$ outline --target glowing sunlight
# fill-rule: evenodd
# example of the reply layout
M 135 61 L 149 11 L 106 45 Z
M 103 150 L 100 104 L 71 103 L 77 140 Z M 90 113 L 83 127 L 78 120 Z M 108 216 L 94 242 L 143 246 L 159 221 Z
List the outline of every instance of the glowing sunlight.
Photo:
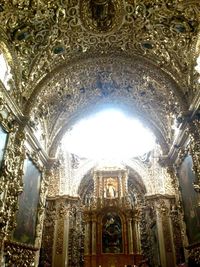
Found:
M 154 148 L 155 144 L 155 139 L 154 135 L 137 120 L 127 116 L 120 111 L 110 109 L 100 112 L 99 112 L 94 115 L 82 120 L 76 124 L 74 126 L 71 130 L 66 133 L 62 141 L 62 144 L 66 150 L 81 157 L 97 160 L 104 159 L 109 159 L 125 160 L 136 156 L 140 156 Z

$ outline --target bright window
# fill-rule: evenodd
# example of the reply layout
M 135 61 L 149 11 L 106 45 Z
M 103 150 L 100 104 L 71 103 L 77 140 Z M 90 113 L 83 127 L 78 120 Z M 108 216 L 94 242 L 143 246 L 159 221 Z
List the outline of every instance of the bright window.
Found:
M 121 111 L 112 109 L 108 109 L 93 115 L 80 121 L 69 131 L 65 135 L 62 141 L 62 146 L 68 151 L 81 157 L 88 158 L 95 160 L 107 159 L 108 160 L 123 160 L 142 155 L 153 149 L 155 145 L 155 139 L 154 135 L 137 120 L 127 116 Z

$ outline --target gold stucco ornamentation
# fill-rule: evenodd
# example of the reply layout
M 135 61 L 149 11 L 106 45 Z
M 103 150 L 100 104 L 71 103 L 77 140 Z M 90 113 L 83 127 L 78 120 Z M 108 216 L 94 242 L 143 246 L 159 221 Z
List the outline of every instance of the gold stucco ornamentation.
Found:
M 37 250 L 33 247 L 13 242 L 6 242 L 5 245 L 5 251 L 6 265 L 11 266 L 22 266 L 27 267 L 34 266 L 35 254 Z
M 200 247 L 196 246 L 198 247 L 189 248 L 189 256 L 196 264 L 200 264 Z
M 122 22 L 123 15 L 124 9 L 123 3 L 121 1 L 105 0 L 89 0 L 85 1 L 80 1 L 80 13 L 83 24 L 86 28 L 88 30 L 98 34 L 98 33 L 103 34 L 108 34 L 111 30 L 115 30 L 115 28 L 121 26 Z
M 167 127 L 171 119 L 166 116 L 166 106 L 170 108 L 169 114 L 177 115 L 181 109 L 177 105 L 176 97 L 182 99 L 181 111 L 187 108 L 197 90 L 194 74 L 193 62 L 196 58 L 195 49 L 198 37 L 199 11 L 199 1 L 189 1 L 190 5 L 176 0 L 170 1 L 137 1 L 89 0 L 82 1 L 74 0 L 69 2 L 63 1 L 56 3 L 52 0 L 35 2 L 27 0 L 7 2 L 3 1 L 0 15 L 0 19 L 3 30 L 1 35 L 4 45 L 8 44 L 6 37 L 11 39 L 13 46 L 8 49 L 13 63 L 17 57 L 20 64 L 21 73 L 16 74 L 16 68 L 11 68 L 17 81 L 14 97 L 16 103 L 26 105 L 26 114 L 35 113 L 36 109 L 35 119 L 42 117 L 48 130 L 50 141 L 48 145 L 49 148 L 64 122 L 76 113 L 89 106 L 94 106 L 99 103 L 111 103 L 120 98 L 125 105 L 129 103 L 135 105 L 134 99 L 137 99 L 138 111 L 146 116 L 150 115 L 149 120 L 153 119 L 152 125 L 157 124 L 160 131 L 167 136 L 167 140 L 161 140 L 161 144 L 171 140 L 171 132 Z M 146 68 L 137 68 L 138 78 L 134 75 L 128 75 L 129 70 L 120 67 L 122 60 L 126 66 L 129 62 L 128 58 L 134 61 L 137 56 Z M 163 84 L 159 84 L 165 75 L 178 85 L 173 84 L 167 88 L 167 96 L 162 94 Z M 99 58 L 109 56 L 108 62 L 104 64 Z M 145 75 L 149 69 L 160 75 Z M 117 80 L 115 74 L 119 66 L 121 74 Z M 114 70 L 112 61 L 116 58 L 117 65 Z M 156 104 L 157 100 L 161 107 L 157 111 Z M 75 70 L 69 70 L 76 61 Z M 126 72 L 127 77 L 119 81 Z M 158 118 L 157 114 L 163 114 L 162 118 Z M 137 87 L 140 83 L 141 90 Z M 166 105 L 162 102 L 165 98 Z M 90 80 L 94 75 L 94 81 Z M 118 53 L 122 56 L 117 58 Z M 132 65 L 132 70 L 136 67 Z M 118 88 L 123 88 L 123 92 Z
M 194 188 L 199 194 L 200 192 L 200 136 L 199 127 L 200 125 L 199 120 L 195 120 L 192 125 L 190 133 L 190 141 L 189 150 L 193 160 L 193 170 L 195 174 L 196 178 L 196 180 L 194 184 Z
M 25 155 L 28 154 L 42 174 L 37 220 L 35 248 L 40 248 L 44 216 L 46 196 L 55 197 L 66 192 L 75 195 L 78 191 L 78 184 L 86 173 L 86 169 L 77 169 L 84 173 L 76 177 L 70 189 L 66 190 L 71 184 L 74 170 L 68 169 L 64 173 L 64 161 L 48 160 L 48 156 L 54 158 L 60 141 L 67 129 L 80 118 L 89 114 L 100 106 L 113 104 L 127 109 L 146 124 L 155 133 L 165 159 L 174 143 L 175 136 L 172 127 L 177 117 L 189 109 L 193 113 L 198 107 L 199 75 L 194 69 L 199 52 L 199 20 L 200 4 L 198 0 L 181 1 L 177 0 L 146 1 L 138 0 L 82 0 L 59 1 L 49 0 L 32 1 L 28 0 L 10 1 L 2 0 L 0 6 L 0 52 L 4 54 L 13 78 L 8 91 L 0 81 L 0 122 L 9 136 L 1 172 L 0 191 L 2 195 L 0 217 L 1 228 L 0 238 L 7 240 L 6 246 L 9 263 L 15 264 L 14 257 L 19 254 L 19 262 L 26 266 L 34 261 L 36 250 L 10 242 L 11 234 L 16 224 L 15 217 L 19 195 L 23 189 L 22 179 Z M 134 196 L 140 201 L 143 194 L 177 194 L 177 182 L 172 170 L 170 174 L 156 162 L 142 163 L 137 158 L 134 163 L 129 163 L 135 172 L 129 183 L 132 195 L 121 200 L 113 199 L 101 200 L 97 194 L 96 180 L 88 182 L 85 178 L 79 189 L 86 209 L 93 211 L 102 207 L 130 209 Z M 175 167 L 179 167 L 187 153 L 191 154 L 193 161 L 193 169 L 197 177 L 193 188 L 200 193 L 200 163 L 199 122 L 198 113 L 193 120 L 186 132 L 189 142 L 188 146 L 179 151 Z M 45 229 L 51 229 L 45 244 L 53 239 L 56 222 L 59 229 L 55 247 L 59 255 L 63 253 L 63 238 L 64 226 L 63 219 L 68 212 L 65 201 L 62 207 L 52 205 L 47 214 Z M 160 220 L 171 219 L 174 232 L 174 242 L 180 247 L 178 240 L 185 232 L 179 232 L 179 220 L 182 221 L 179 198 L 177 198 L 174 208 L 166 205 L 165 200 L 158 200 L 154 206 L 152 222 L 155 222 L 154 214 L 158 211 Z M 75 264 L 76 257 L 79 253 L 77 247 L 80 241 L 81 230 L 78 234 L 73 231 L 73 224 L 81 229 L 79 209 L 70 204 L 70 239 L 72 245 L 69 250 L 71 267 Z M 145 252 L 146 225 L 144 218 L 143 208 L 148 208 L 143 198 L 135 211 L 135 219 L 141 222 L 141 228 L 144 234 L 143 248 Z M 198 262 L 199 248 L 192 248 L 190 255 Z M 170 240 L 165 239 L 166 251 L 171 252 Z M 163 228 L 166 235 L 169 231 L 169 225 L 164 223 Z M 128 193 L 127 187 L 123 189 L 120 184 L 120 192 Z M 182 121 L 179 129 L 181 133 L 186 121 Z M 98 194 L 102 195 L 103 189 L 101 184 Z M 52 255 L 53 244 L 47 255 Z M 40 139 L 45 143 L 40 146 Z M 137 172 L 143 175 L 138 177 Z M 79 219 L 75 220 L 78 213 Z M 172 190 L 175 185 L 176 191 Z M 136 187 L 133 181 L 137 182 Z

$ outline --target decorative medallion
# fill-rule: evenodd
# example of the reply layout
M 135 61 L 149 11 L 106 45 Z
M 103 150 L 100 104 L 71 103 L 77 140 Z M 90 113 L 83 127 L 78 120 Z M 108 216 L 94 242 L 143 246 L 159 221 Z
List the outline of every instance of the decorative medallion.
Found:
M 107 0 L 83 0 L 85 1 L 80 1 L 80 13 L 83 24 L 87 30 L 90 30 L 96 33 L 106 33 L 111 31 L 118 27 L 122 24 L 123 12 L 124 9 L 122 4 L 121 1 Z

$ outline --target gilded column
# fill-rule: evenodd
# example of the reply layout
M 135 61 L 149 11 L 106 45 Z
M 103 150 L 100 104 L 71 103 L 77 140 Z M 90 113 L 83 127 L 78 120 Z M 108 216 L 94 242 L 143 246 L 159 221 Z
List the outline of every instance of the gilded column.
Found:
M 122 174 L 118 175 L 119 183 L 119 188 L 118 193 L 119 191 L 119 197 L 118 195 L 119 198 L 123 197 L 123 193 L 122 182 L 122 175 L 120 175 Z
M 93 176 L 94 186 L 94 192 L 93 192 L 95 197 L 97 197 L 99 193 L 97 190 L 99 186 L 98 187 L 98 182 L 97 177 L 98 177 L 96 172 L 95 171 Z
M 96 216 L 93 216 L 92 221 L 92 255 L 96 255 L 96 244 L 97 240 L 96 235 L 96 222 L 97 224 L 96 220 Z
M 140 233 L 139 222 L 138 218 L 135 222 L 135 230 L 136 244 L 136 251 L 137 253 L 141 253 L 141 246 Z
M 99 189 L 99 193 L 98 197 L 102 198 L 104 194 L 103 189 L 103 180 L 102 173 L 100 173 L 99 178 L 99 184 L 98 185 Z
M 137 253 L 141 253 L 141 246 L 140 229 L 140 219 L 141 221 L 140 211 L 138 210 L 136 210 L 136 212 L 132 222 L 132 228 L 133 244 L 133 252 Z
M 200 124 L 199 120 L 194 120 L 193 123 L 190 124 L 190 141 L 189 150 L 192 157 L 193 163 L 193 169 L 195 173 L 196 177 L 196 181 L 194 183 L 194 188 L 196 192 L 200 193 L 200 159 L 199 155 L 200 147 Z
M 128 234 L 129 248 L 129 253 L 132 254 L 133 254 L 133 233 L 132 229 L 133 231 L 132 226 L 132 220 L 130 217 L 128 220 Z
M 122 193 L 123 195 L 122 196 L 126 195 L 128 192 L 128 184 L 127 186 L 128 178 L 128 174 L 126 171 L 123 175 L 122 179 L 123 179 L 122 187 L 123 185 L 122 189 Z
M 65 217 L 64 226 L 64 243 L 63 245 L 64 249 L 64 266 L 67 267 L 68 265 L 68 256 L 69 240 L 69 211 L 67 211 L 67 213 Z
M 163 232 L 162 219 L 162 218 L 159 213 L 157 209 L 156 214 L 156 222 L 158 233 L 159 244 L 160 258 L 161 263 L 163 267 L 166 267 L 166 261 L 165 248 Z
M 165 197 L 161 198 L 156 199 L 155 205 L 156 209 L 156 220 L 158 231 L 159 247 L 160 251 L 161 265 L 164 267 L 171 267 L 176 265 L 175 262 L 175 251 L 173 241 L 173 237 L 171 221 L 170 216 L 170 200 Z
M 65 223 L 66 209 L 65 204 L 63 200 L 57 200 L 57 210 L 56 214 L 57 216 L 54 233 L 54 245 L 53 262 L 52 266 L 55 267 L 63 267 L 64 265 L 64 245 L 63 247 L 64 241 L 64 237 Z
M 86 217 L 85 224 L 85 229 L 84 244 L 84 253 L 85 255 L 89 255 L 90 253 L 90 248 L 89 243 L 90 245 L 90 224 L 89 219 L 90 218 Z

